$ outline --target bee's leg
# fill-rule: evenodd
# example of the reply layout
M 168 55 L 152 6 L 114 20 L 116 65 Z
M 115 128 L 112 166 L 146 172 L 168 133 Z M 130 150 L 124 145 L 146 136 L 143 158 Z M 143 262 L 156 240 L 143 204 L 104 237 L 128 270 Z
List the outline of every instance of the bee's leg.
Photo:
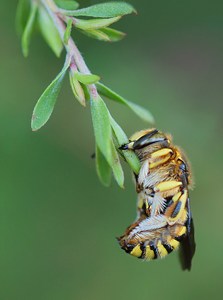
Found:
M 145 204 L 145 200 L 142 193 L 140 193 L 138 194 L 137 203 L 137 217 L 138 219 L 141 215 L 145 214 L 146 215 L 144 211 L 146 210 Z
M 148 217 L 150 216 L 150 206 L 151 204 L 149 200 L 149 197 L 142 192 L 138 194 L 137 205 L 137 216 L 138 218 L 143 216 Z
M 150 169 L 154 168 L 161 165 L 165 163 L 170 159 L 173 154 L 173 153 L 172 149 L 168 148 L 163 148 L 159 150 L 152 153 L 151 153 L 149 162 L 150 161 L 149 165 Z
M 174 180 L 169 180 L 171 181 L 164 181 L 155 185 L 154 190 L 154 192 L 158 192 L 165 193 L 173 191 L 172 194 L 172 195 L 176 194 L 174 192 L 175 189 L 180 189 L 178 188 L 182 186 L 182 182 Z
M 134 144 L 135 143 L 130 141 L 129 143 L 125 144 L 124 144 L 118 148 L 120 149 L 118 150 L 134 150 L 133 146 Z
M 187 215 L 184 214 L 186 205 L 187 204 L 188 194 L 187 190 L 185 189 L 181 192 L 179 192 L 174 195 L 167 205 L 167 206 L 164 213 L 168 220 L 168 224 L 171 225 L 175 224 L 180 218 L 187 219 Z

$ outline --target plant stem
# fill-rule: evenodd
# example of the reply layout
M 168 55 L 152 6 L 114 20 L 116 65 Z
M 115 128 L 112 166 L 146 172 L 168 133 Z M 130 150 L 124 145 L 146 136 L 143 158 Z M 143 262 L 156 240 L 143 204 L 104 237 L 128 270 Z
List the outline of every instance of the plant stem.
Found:
M 59 12 L 53 0 L 41 0 L 42 3 L 51 17 L 53 21 L 55 26 L 57 29 L 61 39 L 67 52 L 74 60 L 80 72 L 84 74 L 91 74 L 91 73 L 83 58 L 74 41 L 71 37 L 69 39 L 67 44 L 64 43 L 64 36 L 66 28 L 64 23 L 59 16 Z M 88 86 L 90 96 L 91 96 L 92 100 L 97 98 L 99 96 L 97 90 L 96 85 L 92 84 Z

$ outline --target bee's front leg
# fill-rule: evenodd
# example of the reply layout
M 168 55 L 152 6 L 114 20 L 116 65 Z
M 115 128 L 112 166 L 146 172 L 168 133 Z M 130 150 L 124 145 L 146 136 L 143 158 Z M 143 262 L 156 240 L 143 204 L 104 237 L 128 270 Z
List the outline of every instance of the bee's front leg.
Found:
M 134 142 L 130 141 L 128 142 L 130 143 L 124 144 L 118 148 L 120 149 L 118 150 L 134 150 L 133 144 L 134 146 Z

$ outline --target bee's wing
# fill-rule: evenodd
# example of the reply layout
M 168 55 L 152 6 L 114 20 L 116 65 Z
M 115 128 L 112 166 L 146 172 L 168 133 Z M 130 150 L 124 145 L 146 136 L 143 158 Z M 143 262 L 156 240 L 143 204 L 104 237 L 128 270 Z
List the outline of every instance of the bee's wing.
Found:
M 191 269 L 192 259 L 194 255 L 196 246 L 194 236 L 194 226 L 191 211 L 190 206 L 189 199 L 188 197 L 187 202 L 188 217 L 186 225 L 187 229 L 187 234 L 183 240 L 181 241 L 180 252 L 180 257 L 181 265 L 183 270 L 189 270 Z

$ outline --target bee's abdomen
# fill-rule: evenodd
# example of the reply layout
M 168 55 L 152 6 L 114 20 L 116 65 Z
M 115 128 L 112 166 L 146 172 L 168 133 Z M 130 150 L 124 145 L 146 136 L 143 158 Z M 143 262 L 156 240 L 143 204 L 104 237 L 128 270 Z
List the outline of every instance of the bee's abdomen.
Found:
M 154 238 L 150 240 L 146 239 L 141 241 L 137 244 L 133 245 L 130 240 L 127 244 L 127 240 L 123 240 L 123 236 L 119 242 L 122 248 L 128 253 L 136 257 L 146 260 L 151 260 L 164 257 L 179 247 L 180 243 L 186 234 L 186 226 L 178 224 L 162 228 L 153 233 Z

